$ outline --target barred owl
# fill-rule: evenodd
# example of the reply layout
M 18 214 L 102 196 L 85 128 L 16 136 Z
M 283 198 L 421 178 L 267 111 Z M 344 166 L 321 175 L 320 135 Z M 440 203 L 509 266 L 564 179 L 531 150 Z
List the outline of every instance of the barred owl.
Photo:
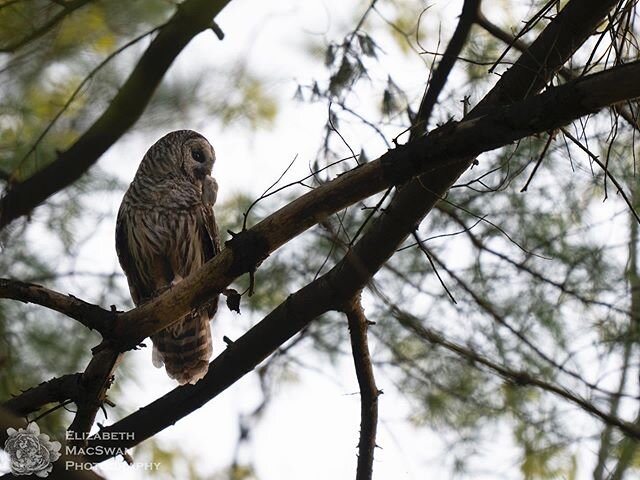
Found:
M 169 133 L 154 144 L 147 152 L 141 162 L 134 178 L 123 198 L 118 214 L 116 228 L 116 248 L 120 263 L 126 275 L 133 301 L 139 305 L 163 292 L 196 270 L 220 251 L 219 235 L 212 207 L 217 196 L 217 183 L 210 175 L 215 159 L 214 149 L 203 136 L 189 129 Z M 167 374 L 181 384 L 195 383 L 206 374 L 212 350 L 211 334 L 209 321 L 217 309 L 218 297 L 206 305 L 191 312 L 169 327 L 151 336 L 153 344 L 153 364 L 159 368 L 164 364 Z

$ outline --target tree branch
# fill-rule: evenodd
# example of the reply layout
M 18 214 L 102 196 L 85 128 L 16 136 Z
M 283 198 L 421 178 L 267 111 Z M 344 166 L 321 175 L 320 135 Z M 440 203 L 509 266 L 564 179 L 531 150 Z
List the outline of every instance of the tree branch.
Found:
M 423 326 L 419 320 L 408 313 L 396 309 L 396 319 L 413 333 L 433 344 L 441 346 L 472 362 L 486 367 L 518 386 L 533 386 L 554 394 L 578 406 L 584 411 L 608 424 L 616 427 L 631 438 L 640 439 L 640 428 L 636 425 L 602 411 L 597 406 L 578 395 L 559 385 L 541 380 L 522 370 L 513 370 L 503 366 L 474 351 L 474 350 L 450 341 L 435 331 Z
M 79 322 L 91 330 L 95 330 L 104 336 L 109 329 L 116 315 L 115 311 L 108 311 L 96 305 L 88 303 L 71 295 L 65 295 L 38 285 L 0 277 L 0 298 L 7 298 L 27 303 L 32 303 L 40 305 L 61 313 Z
M 49 31 L 57 24 L 63 20 L 74 11 L 75 11 L 93 0 L 73 0 L 64 4 L 64 9 L 55 15 L 53 16 L 42 25 L 26 35 L 10 43 L 0 46 L 0 53 L 8 53 L 13 52 L 30 42 L 35 40 L 46 34 Z
M 381 393 L 376 386 L 367 338 L 367 331 L 370 323 L 365 316 L 361 303 L 361 291 L 344 306 L 344 312 L 347 317 L 349 328 L 354 363 L 360 391 L 361 405 L 360 439 L 358 445 L 358 460 L 356 476 L 356 480 L 371 480 L 373 471 L 374 451 L 376 447 L 376 435 L 378 415 L 378 397 Z
M 4 408 L 19 416 L 25 416 L 37 410 L 48 403 L 61 402 L 70 399 L 75 400 L 78 395 L 78 387 L 82 373 L 70 374 L 44 382 L 35 387 L 29 389 L 3 403 L 0 407 Z
M 507 44 L 514 47 L 521 52 L 527 51 L 528 45 L 523 41 L 493 23 L 479 11 L 477 22 L 480 26 L 493 36 Z M 630 126 L 640 132 L 640 126 L 631 109 L 620 105 L 615 105 L 613 108 L 619 113 Z M 578 75 L 566 67 L 561 67 L 558 72 L 561 77 L 568 81 L 576 79 Z
M 503 74 L 500 80 L 496 85 L 473 110 L 472 114 L 476 116 L 495 105 L 509 103 L 526 97 L 540 91 L 573 54 L 586 40 L 593 32 L 610 11 L 620 1 L 616 0 L 571 0 L 547 26 L 544 30 L 530 46 L 524 50 L 517 62 Z
M 421 135 L 426 131 L 427 123 L 438 98 L 455 63 L 463 48 L 470 30 L 476 20 L 480 6 L 481 0 L 465 0 L 460 18 L 455 31 L 432 77 L 429 85 L 425 92 L 416 117 L 412 126 L 412 133 L 415 131 L 417 135 Z
M 84 446 L 86 442 L 86 437 L 94 423 L 98 411 L 105 402 L 107 392 L 114 380 L 114 373 L 123 355 L 111 349 L 104 349 L 94 354 L 83 374 L 80 381 L 78 395 L 75 401 L 77 409 L 74 419 L 68 429 L 73 439 L 72 443 L 77 446 Z
M 177 6 L 177 11 L 160 31 L 141 57 L 131 74 L 119 90 L 109 106 L 90 128 L 67 150 L 59 154 L 57 159 L 24 181 L 12 184 L 0 201 L 0 230 L 14 220 L 28 213 L 52 195 L 66 187 L 82 176 L 98 159 L 111 146 L 133 125 L 142 114 L 153 93 L 173 61 L 195 35 L 210 28 L 211 21 L 231 0 L 187 0 Z

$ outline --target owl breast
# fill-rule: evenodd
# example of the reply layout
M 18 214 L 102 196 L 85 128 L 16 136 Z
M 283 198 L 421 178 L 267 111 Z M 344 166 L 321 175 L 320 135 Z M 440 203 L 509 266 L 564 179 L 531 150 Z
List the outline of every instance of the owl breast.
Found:
M 150 293 L 155 293 L 174 282 L 185 277 L 202 266 L 205 260 L 202 243 L 189 240 L 198 237 L 199 231 L 197 218 L 198 208 L 170 210 L 161 208 L 147 209 L 138 209 L 130 206 L 124 214 L 128 217 L 124 223 L 129 241 L 128 248 L 136 269 L 140 274 L 142 283 L 148 288 L 144 289 Z

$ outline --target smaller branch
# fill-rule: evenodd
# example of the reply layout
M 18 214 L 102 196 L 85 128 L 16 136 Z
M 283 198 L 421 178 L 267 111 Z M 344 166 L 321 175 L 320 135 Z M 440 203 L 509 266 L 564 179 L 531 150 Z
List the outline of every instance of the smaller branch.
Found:
M 161 29 L 164 25 L 160 25 L 134 38 L 112 52 L 90 71 L 76 87 L 64 104 L 57 112 L 33 143 L 29 149 L 22 157 L 14 171 L 18 171 L 26 161 L 36 150 L 45 137 L 54 126 L 61 116 L 65 113 L 87 83 L 101 70 L 118 55 L 148 36 Z M 10 182 L 13 178 L 12 176 L 9 178 Z
M 471 230 L 478 222 L 474 223 L 472 226 L 468 226 L 460 216 L 452 208 L 448 208 L 445 204 L 439 204 L 438 209 L 445 214 L 462 227 L 461 231 L 467 234 L 473 246 L 479 250 L 484 251 L 504 261 L 517 269 L 526 273 L 538 281 L 548 284 L 566 294 L 586 305 L 592 305 L 602 307 L 624 315 L 631 315 L 629 310 L 620 308 L 612 304 L 588 298 L 583 295 L 578 291 L 568 287 L 565 282 L 555 281 L 530 267 L 523 261 L 518 262 L 505 254 L 493 249 L 482 242 L 480 238 L 473 234 Z M 611 392 L 604 392 L 610 395 Z M 639 397 L 632 397 L 638 399 Z
M 554 137 L 553 132 L 549 132 L 547 140 L 531 173 L 528 179 L 525 184 L 520 191 L 522 193 L 526 192 L 545 156 Z
M 57 402 L 63 402 L 70 399 L 75 400 L 78 394 L 78 389 L 81 373 L 75 373 L 52 379 L 27 390 L 2 404 L 1 406 L 16 415 L 21 416 L 25 416 L 37 410 L 47 404 Z
M 0 47 L 0 53 L 10 53 L 39 38 L 44 35 L 75 10 L 80 8 L 92 0 L 73 0 L 65 3 L 62 11 L 52 17 L 42 25 L 25 36 L 14 41 L 14 42 L 1 46 Z
M 327 119 L 330 130 L 331 130 L 337 134 L 345 146 L 347 147 L 351 154 L 351 158 L 355 161 L 358 166 L 361 166 L 357 156 L 352 148 L 344 137 L 339 131 L 334 124 L 332 117 L 333 115 L 331 109 L 332 103 L 330 100 L 328 108 L 328 115 Z
M 417 229 L 412 232 L 412 235 L 416 241 L 416 243 L 419 248 L 424 254 L 429 262 L 434 272 L 440 283 L 451 300 L 454 304 L 458 304 L 450 291 L 444 282 L 439 273 L 423 240 L 420 239 L 417 233 Z
M 123 355 L 109 348 L 105 348 L 95 353 L 81 377 L 78 399 L 76 400 L 77 410 L 73 421 L 68 429 L 73 438 L 80 439 L 74 443 L 80 446 L 84 446 L 89 433 L 94 423 L 98 411 L 106 402 L 106 394 L 114 379 L 114 372 Z
M 640 223 L 640 217 L 635 209 L 633 204 L 630 200 L 625 192 L 623 187 L 609 170 L 606 164 L 600 161 L 598 157 L 594 154 L 565 128 L 561 128 L 562 133 L 568 138 L 589 156 L 593 162 L 597 164 L 602 169 L 605 174 L 605 178 L 609 178 L 616 187 L 618 192 L 625 202 L 638 223 Z
M 419 320 L 411 315 L 392 306 L 395 318 L 404 326 L 416 335 L 432 344 L 441 346 L 468 360 L 474 365 L 481 365 L 491 370 L 517 386 L 527 386 L 536 387 L 556 395 L 576 405 L 586 412 L 608 424 L 616 427 L 631 438 L 640 439 L 640 428 L 636 425 L 603 411 L 589 401 L 560 385 L 545 381 L 535 377 L 523 370 L 514 370 L 501 365 L 469 348 L 448 340 L 440 334 L 422 325 Z
M 108 331 L 116 312 L 106 310 L 96 305 L 88 303 L 71 295 L 65 295 L 42 286 L 10 279 L 0 278 L 0 298 L 8 298 L 26 303 L 34 303 L 61 313 L 76 320 L 91 330 L 95 330 L 104 336 Z
M 434 73 L 430 83 L 424 94 L 416 117 L 411 128 L 413 136 L 420 136 L 425 132 L 427 124 L 440 93 L 444 87 L 448 77 L 465 43 L 470 30 L 476 20 L 478 13 L 480 4 L 480 0 L 465 0 L 458 25 Z
M 360 437 L 358 445 L 358 459 L 356 480 L 371 480 L 373 471 L 374 452 L 376 445 L 376 435 L 378 415 L 378 397 L 382 393 L 376 386 L 372 363 L 367 340 L 367 331 L 370 324 L 365 315 L 361 303 L 361 292 L 359 292 L 344 306 L 344 312 L 347 316 L 353 356 L 357 378 L 360 390 L 361 406 L 361 414 Z

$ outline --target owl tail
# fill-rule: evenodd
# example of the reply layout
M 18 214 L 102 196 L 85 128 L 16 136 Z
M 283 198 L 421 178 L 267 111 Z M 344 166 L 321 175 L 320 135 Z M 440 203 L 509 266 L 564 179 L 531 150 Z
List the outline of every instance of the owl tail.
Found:
M 155 367 L 160 368 L 164 365 L 168 376 L 178 381 L 181 385 L 187 383 L 194 384 L 207 373 L 209 362 L 212 352 L 212 342 L 209 315 L 205 312 L 197 312 L 189 315 L 180 321 L 152 336 L 153 346 L 152 360 Z

